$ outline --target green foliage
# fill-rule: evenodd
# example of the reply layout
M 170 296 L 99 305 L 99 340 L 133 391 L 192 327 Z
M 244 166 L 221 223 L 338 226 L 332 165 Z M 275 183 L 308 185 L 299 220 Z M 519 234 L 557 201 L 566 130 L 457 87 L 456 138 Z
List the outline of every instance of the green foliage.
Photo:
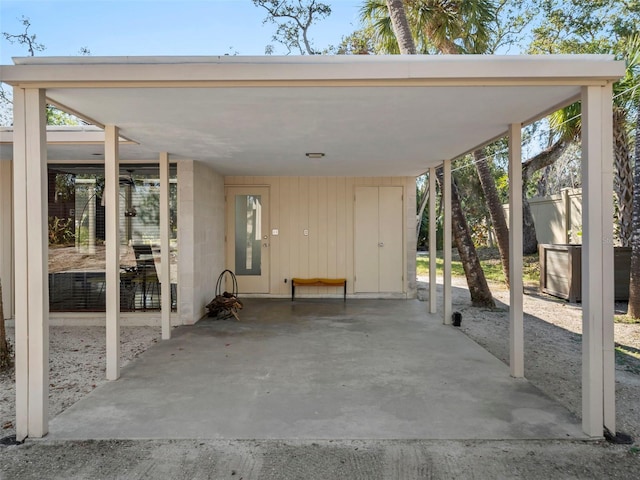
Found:
M 75 199 L 75 175 L 67 173 L 56 173 L 55 178 L 55 202 L 73 202 Z
M 488 230 L 490 225 L 488 208 L 474 163 L 472 156 L 468 155 L 452 163 L 452 176 L 458 188 L 461 205 L 470 229 L 472 238 L 476 246 L 481 245 L 487 245 L 488 239 Z
M 427 250 L 429 242 L 429 210 L 427 206 L 424 210 L 420 223 L 417 235 L 417 246 L 418 250 Z M 436 216 L 435 220 L 436 226 L 436 248 L 441 249 L 443 245 L 442 224 L 443 219 L 441 213 L 441 208 L 440 201 L 441 197 L 437 194 L 436 199 Z M 428 184 L 427 186 L 428 179 L 426 175 L 421 175 L 416 182 L 416 211 L 418 212 L 423 199 L 424 195 L 428 195 Z M 436 184 L 436 190 L 438 187 L 436 182 Z
M 489 231 L 491 223 L 488 207 L 475 165 L 473 155 L 468 155 L 459 159 L 452 164 L 453 176 L 459 191 L 461 204 L 471 231 L 472 238 L 476 246 L 484 246 L 488 244 Z M 508 176 L 507 171 L 508 159 L 506 141 L 502 139 L 484 147 L 483 152 L 496 183 L 500 200 L 504 203 L 508 202 Z
M 569 53 L 607 53 L 615 50 L 613 46 L 618 45 L 623 39 L 634 35 L 640 23 L 640 2 L 636 1 L 604 0 L 532 0 L 533 7 L 540 9 L 540 17 L 538 25 L 533 29 L 534 38 L 529 48 L 530 53 L 564 54 Z
M 48 218 L 48 236 L 50 245 L 66 245 L 74 243 L 74 232 L 72 219 L 64 218 L 59 218 L 55 216 Z
M 488 50 L 492 33 L 490 26 L 495 24 L 497 17 L 496 1 L 490 0 L 467 0 L 463 1 L 437 0 L 424 0 L 422 1 L 405 1 L 405 10 L 418 53 L 480 53 Z M 371 37 L 376 53 L 387 54 L 399 54 L 399 49 L 391 22 L 387 5 L 385 0 L 365 0 L 360 10 L 360 18 Z
M 368 55 L 376 53 L 372 34 L 369 28 L 363 28 L 357 30 L 346 36 L 343 36 L 340 42 L 337 46 L 330 46 L 321 53 L 325 54 L 346 55 Z
M 504 284 L 505 280 L 502 268 L 498 250 L 494 248 L 479 248 L 477 251 L 480 258 L 480 262 L 486 278 L 491 281 Z M 523 279 L 526 284 L 539 284 L 540 272 L 538 254 L 534 255 L 528 255 L 523 257 Z M 416 261 L 417 275 L 424 276 L 429 275 L 429 263 L 428 256 L 418 256 Z M 458 256 L 454 252 L 452 263 L 452 275 L 458 277 L 464 277 L 465 275 L 462 264 Z M 436 262 L 438 273 L 442 275 L 443 265 L 442 252 L 438 250 L 438 257 Z
M 640 324 L 640 319 L 631 317 L 632 316 L 626 315 L 615 315 L 614 318 L 615 323 L 628 324 Z
M 82 122 L 78 118 L 72 115 L 62 111 L 51 105 L 47 105 L 46 116 L 47 114 L 47 125 L 73 125 L 71 126 L 80 125 Z
M 517 50 L 521 50 L 527 33 L 527 29 L 536 16 L 536 10 L 532 8 L 529 0 L 498 0 L 495 5 L 496 13 L 495 15 L 496 21 L 490 25 L 491 35 L 487 44 L 486 53 L 493 54 L 504 51 L 509 52 L 515 46 Z

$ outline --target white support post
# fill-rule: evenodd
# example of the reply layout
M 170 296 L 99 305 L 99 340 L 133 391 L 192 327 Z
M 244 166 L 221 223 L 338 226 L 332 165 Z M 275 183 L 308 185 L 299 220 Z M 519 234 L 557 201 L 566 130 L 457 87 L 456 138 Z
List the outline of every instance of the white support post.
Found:
M 611 120 L 604 117 L 611 117 L 611 89 L 598 86 L 590 86 L 582 88 L 582 135 L 583 215 L 582 281 L 583 321 L 582 354 L 582 419 L 583 431 L 591 437 L 603 436 L 605 397 L 611 409 L 611 392 L 607 392 L 605 386 L 604 360 L 609 348 L 605 333 L 613 324 L 613 293 L 608 291 L 613 287 L 612 274 L 608 271 L 613 269 L 612 255 L 605 251 L 611 249 L 611 217 L 604 217 L 611 212 L 610 207 L 603 207 L 603 201 L 610 202 L 612 186 L 606 185 L 612 178 L 612 141 Z M 613 350 L 612 337 L 609 349 Z M 607 387 L 611 389 L 612 379 Z
M 46 110 L 45 91 L 41 89 L 22 89 L 15 87 L 14 92 L 14 238 L 16 262 L 20 267 L 15 271 L 16 303 L 16 436 L 20 441 L 27 437 L 43 437 L 48 431 L 49 355 L 48 260 L 46 154 Z
M 106 285 L 106 376 L 108 380 L 117 380 L 120 375 L 120 280 L 119 263 L 120 249 L 119 226 L 119 129 L 113 125 L 106 125 L 105 130 L 105 184 L 104 195 L 105 203 Z
M 452 191 L 451 163 L 450 159 L 443 162 L 443 180 L 442 184 L 443 206 L 444 217 L 443 222 L 443 262 L 444 266 L 443 271 L 443 323 L 448 325 L 452 323 L 452 291 L 451 276 L 452 270 L 451 266 L 452 260 L 452 220 L 451 189 Z
M 29 435 L 29 370 L 28 366 L 29 358 L 28 325 L 28 287 L 27 264 L 28 258 L 27 235 L 27 180 L 26 165 L 27 161 L 25 111 L 25 90 L 17 87 L 13 89 L 14 141 L 13 145 L 14 211 L 14 249 L 15 263 L 22 267 L 15 269 L 14 278 L 15 296 L 14 300 L 15 322 L 15 366 L 16 388 L 16 437 L 19 442 L 23 440 Z
M 603 395 L 604 425 L 612 434 L 616 434 L 615 379 L 614 299 L 614 272 L 613 225 L 611 220 L 614 216 L 612 199 L 614 177 L 613 164 L 613 131 L 612 98 L 612 85 L 608 84 L 601 89 L 602 95 L 602 150 L 600 179 L 601 183 L 601 198 L 606 201 L 601 202 L 601 222 L 603 226 L 602 253 L 602 314 L 603 334 L 602 338 L 603 358 Z
M 46 108 L 45 89 L 27 89 L 25 93 L 27 152 L 27 178 L 28 200 L 27 208 L 28 254 L 29 340 L 29 436 L 41 438 L 48 433 L 49 359 L 49 317 L 48 264 L 47 179 Z
M 522 180 L 521 137 L 521 124 L 511 124 L 509 132 L 509 263 L 510 297 L 509 319 L 510 323 L 510 372 L 512 377 L 519 378 L 524 377 L 524 341 L 523 318 L 523 285 L 522 274 L 523 262 L 522 253 L 523 249 Z
M 87 206 L 88 210 L 88 255 L 95 255 L 96 251 L 96 198 L 95 194 L 96 192 L 95 183 L 87 188 L 87 193 L 89 200 L 89 202 Z
M 437 257 L 436 204 L 436 167 L 430 167 L 429 172 L 429 312 L 434 315 L 437 311 L 437 281 L 436 277 L 437 271 Z
M 162 339 L 166 340 L 171 338 L 171 296 L 170 263 L 170 236 L 169 213 L 169 156 L 167 152 L 162 152 L 159 159 L 160 179 L 160 232 L 161 270 L 160 274 L 161 292 L 161 313 Z

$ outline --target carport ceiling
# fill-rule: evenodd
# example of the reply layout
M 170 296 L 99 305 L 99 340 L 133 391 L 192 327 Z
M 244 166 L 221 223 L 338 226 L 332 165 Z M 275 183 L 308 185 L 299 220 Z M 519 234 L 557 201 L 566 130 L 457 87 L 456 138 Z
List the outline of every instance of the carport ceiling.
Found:
M 354 176 L 419 175 L 430 165 L 452 158 L 504 132 L 508 124 L 533 117 L 540 111 L 540 105 L 554 105 L 574 96 L 580 91 L 575 87 L 529 87 L 525 93 L 521 87 L 287 87 L 256 88 L 250 88 L 54 89 L 47 91 L 50 98 L 104 124 L 118 124 L 123 135 L 157 152 L 167 151 L 179 158 L 190 158 L 207 162 L 223 175 L 321 175 Z M 304 155 L 308 152 L 326 153 L 322 159 L 309 159 Z
M 146 152 L 169 152 L 174 159 L 187 158 L 206 162 L 223 175 L 295 175 L 368 176 L 417 175 L 445 159 L 454 158 L 506 132 L 510 123 L 523 123 L 578 97 L 584 78 L 568 79 L 572 61 L 549 57 L 528 63 L 521 57 L 456 57 L 337 58 L 201 58 L 194 60 L 173 58 L 49 59 L 17 59 L 26 73 L 26 82 L 46 87 L 48 99 L 102 125 L 115 124 L 121 128 L 121 135 L 140 144 Z M 48 72 L 77 72 L 89 81 L 62 74 L 63 81 L 37 82 L 30 66 L 49 68 Z M 610 58 L 596 57 L 594 71 L 612 71 Z M 117 63 L 103 74 L 113 78 L 101 80 L 90 70 L 109 66 Z M 318 159 L 306 158 L 306 152 L 323 152 L 325 156 Z M 603 82 L 601 74 L 586 80 Z M 579 66 L 592 65 L 581 56 Z M 525 83 L 529 72 L 537 78 Z M 127 74 L 135 70 L 135 82 Z

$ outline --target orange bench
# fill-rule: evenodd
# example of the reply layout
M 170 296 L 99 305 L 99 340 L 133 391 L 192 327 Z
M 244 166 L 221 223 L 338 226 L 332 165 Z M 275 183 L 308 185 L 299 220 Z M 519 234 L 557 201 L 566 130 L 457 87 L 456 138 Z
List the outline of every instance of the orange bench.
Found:
M 291 278 L 292 291 L 292 295 L 291 300 L 294 301 L 295 297 L 295 290 L 296 286 L 326 286 L 328 287 L 343 286 L 344 290 L 344 301 L 346 301 L 347 284 L 347 280 L 344 278 L 331 279 L 325 278 Z

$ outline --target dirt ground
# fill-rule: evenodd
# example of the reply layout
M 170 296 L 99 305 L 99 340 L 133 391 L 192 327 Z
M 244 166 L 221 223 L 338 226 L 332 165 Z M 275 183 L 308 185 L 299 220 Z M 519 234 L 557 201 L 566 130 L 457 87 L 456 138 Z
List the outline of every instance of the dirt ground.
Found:
M 433 479 L 566 479 L 639 478 L 640 463 L 640 325 L 616 324 L 616 392 L 618 429 L 636 439 L 634 445 L 613 445 L 607 442 L 534 441 L 524 442 L 488 441 L 295 441 L 122 441 L 66 442 L 29 441 L 19 446 L 0 446 L 0 479 L 160 479 L 165 478 L 294 479 L 358 479 L 418 478 Z M 581 411 L 581 307 L 528 290 L 524 298 L 525 318 L 525 376 L 537 387 L 564 405 L 579 418 Z M 51 327 L 51 415 L 59 413 L 104 381 L 104 329 L 100 327 Z M 471 307 L 464 279 L 454 279 L 454 308 L 462 313 L 462 331 L 505 363 L 508 357 L 508 291 L 498 285 L 491 286 L 498 305 L 495 310 Z M 159 336 L 158 328 L 137 327 L 122 329 L 123 358 L 130 361 L 155 342 Z M 0 438 L 14 433 L 14 385 L 12 376 L 0 377 Z M 426 297 L 426 284 L 419 278 L 419 297 Z

